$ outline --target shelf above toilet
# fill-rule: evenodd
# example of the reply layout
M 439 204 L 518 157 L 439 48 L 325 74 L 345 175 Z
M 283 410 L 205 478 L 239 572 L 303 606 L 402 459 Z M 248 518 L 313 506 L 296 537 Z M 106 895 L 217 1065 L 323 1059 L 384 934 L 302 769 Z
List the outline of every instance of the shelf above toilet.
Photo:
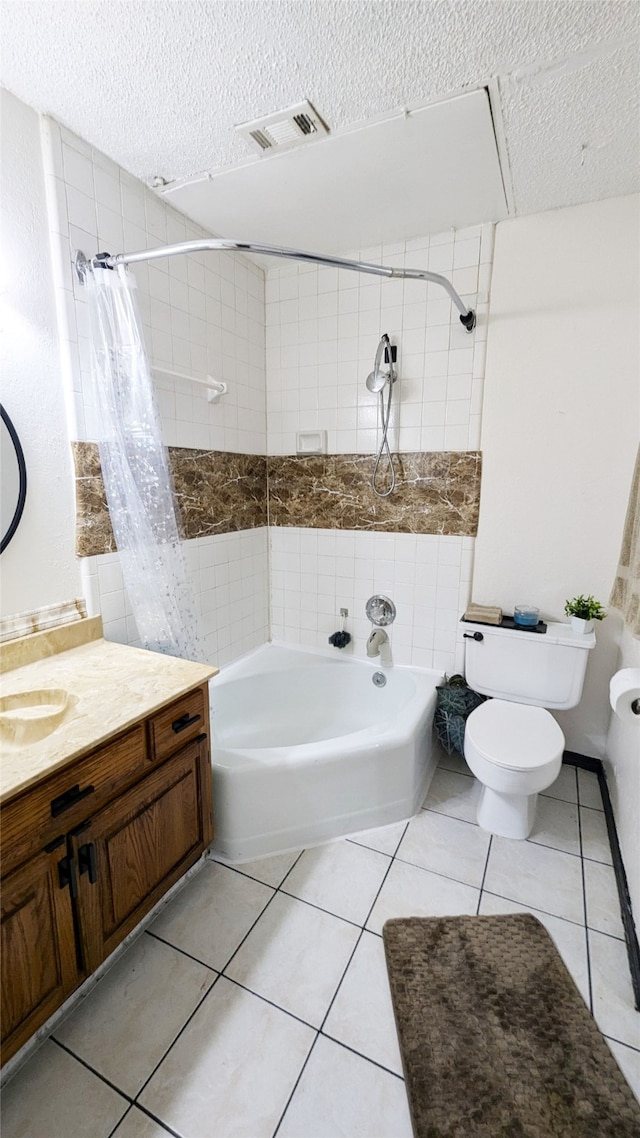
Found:
M 514 619 L 513 615 L 507 615 L 503 614 L 500 624 L 494 624 L 490 622 L 484 622 L 479 620 L 469 621 L 462 617 L 460 622 L 482 625 L 486 627 L 501 628 L 533 633 L 546 634 L 547 630 L 547 624 L 541 620 L 534 626 L 525 626 L 517 624 Z

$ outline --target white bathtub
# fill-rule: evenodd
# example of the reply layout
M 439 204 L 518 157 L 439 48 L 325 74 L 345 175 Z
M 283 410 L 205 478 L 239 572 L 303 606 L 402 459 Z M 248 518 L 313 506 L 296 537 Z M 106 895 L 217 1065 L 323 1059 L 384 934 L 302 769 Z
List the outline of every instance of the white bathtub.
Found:
M 351 660 L 282 646 L 266 645 L 225 669 L 212 683 L 212 746 L 215 836 L 214 849 L 228 860 L 240 861 L 317 843 L 331 838 L 408 818 L 420 808 L 435 766 L 431 731 L 439 672 L 403 667 L 382 668 L 378 661 Z M 372 675 L 381 671 L 387 680 L 385 687 L 375 687 Z

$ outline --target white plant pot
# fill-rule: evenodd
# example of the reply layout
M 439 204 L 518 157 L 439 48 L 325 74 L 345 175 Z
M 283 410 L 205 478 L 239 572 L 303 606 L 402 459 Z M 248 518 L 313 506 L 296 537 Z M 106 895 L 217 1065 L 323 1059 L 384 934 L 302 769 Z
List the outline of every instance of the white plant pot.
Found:
M 586 635 L 593 632 L 595 622 L 593 619 L 587 620 L 572 615 L 570 619 L 572 630 L 579 635 Z

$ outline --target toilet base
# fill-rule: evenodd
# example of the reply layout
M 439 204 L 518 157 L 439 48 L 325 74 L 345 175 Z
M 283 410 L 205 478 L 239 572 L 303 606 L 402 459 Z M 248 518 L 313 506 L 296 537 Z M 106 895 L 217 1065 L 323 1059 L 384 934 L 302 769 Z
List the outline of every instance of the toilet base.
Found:
M 497 836 L 522 840 L 528 837 L 534 825 L 538 794 L 527 795 L 504 794 L 483 784 L 477 811 L 477 821 L 481 828 Z

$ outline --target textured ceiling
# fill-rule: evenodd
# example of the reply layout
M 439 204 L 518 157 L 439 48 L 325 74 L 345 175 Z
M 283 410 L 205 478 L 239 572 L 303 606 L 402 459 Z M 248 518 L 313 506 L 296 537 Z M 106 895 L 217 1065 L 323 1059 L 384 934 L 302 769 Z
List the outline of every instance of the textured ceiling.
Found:
M 163 0 L 55 2 L 1 0 L 0 81 L 24 101 L 52 115 L 145 181 L 159 174 L 171 181 L 247 161 L 252 152 L 234 130 L 234 125 L 309 98 L 334 131 L 382 115 L 491 83 L 505 176 L 512 183 L 514 212 L 527 213 L 630 192 L 640 188 L 638 169 L 638 46 L 640 6 L 636 0 L 296 0 Z

